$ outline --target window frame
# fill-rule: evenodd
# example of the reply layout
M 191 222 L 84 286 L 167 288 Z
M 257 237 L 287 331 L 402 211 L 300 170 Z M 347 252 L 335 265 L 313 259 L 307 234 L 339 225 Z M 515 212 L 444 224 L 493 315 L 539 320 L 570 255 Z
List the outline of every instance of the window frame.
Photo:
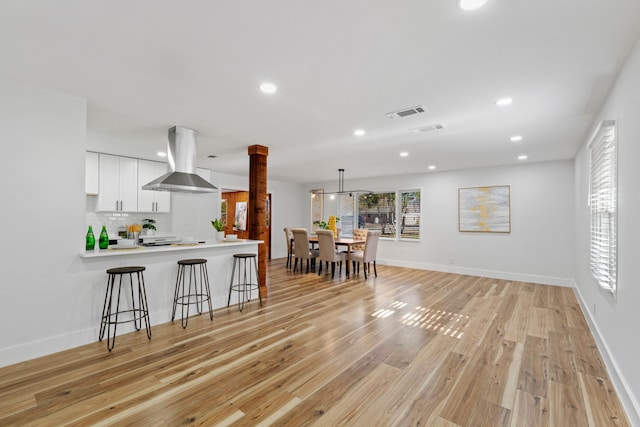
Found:
M 609 292 L 616 300 L 617 292 L 617 232 L 618 224 L 617 217 L 618 209 L 617 180 L 618 158 L 617 124 L 615 120 L 603 120 L 599 125 L 588 146 L 589 160 L 589 190 L 588 203 L 590 214 L 589 263 L 590 272 L 601 288 Z
M 385 235 L 381 235 L 380 239 L 395 241 L 421 242 L 423 233 L 422 230 L 423 200 L 422 195 L 423 191 L 421 187 L 410 187 L 410 188 L 379 190 L 374 190 L 372 194 L 386 194 L 393 193 L 395 198 L 394 213 L 395 221 L 393 224 L 394 231 L 393 236 Z M 402 206 L 402 196 L 406 193 L 419 193 L 419 213 L 417 214 L 418 234 L 416 238 L 408 237 L 402 237 L 400 223 L 398 223 L 398 219 L 403 217 Z M 354 199 L 354 222 L 361 215 L 361 211 L 359 207 L 359 197 L 366 195 L 364 194 L 358 194 Z M 354 226 L 354 228 L 360 228 L 355 226 Z

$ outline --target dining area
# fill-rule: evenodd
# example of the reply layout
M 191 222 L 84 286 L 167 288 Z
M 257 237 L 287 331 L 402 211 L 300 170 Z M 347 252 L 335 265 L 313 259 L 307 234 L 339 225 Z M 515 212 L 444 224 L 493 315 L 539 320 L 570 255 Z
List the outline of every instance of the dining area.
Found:
M 341 276 L 343 263 L 346 278 L 359 273 L 361 264 L 366 279 L 370 276 L 372 264 L 375 278 L 377 276 L 376 261 L 378 241 L 381 234 L 381 230 L 361 229 L 354 229 L 352 237 L 340 236 L 340 229 L 317 229 L 311 233 L 305 228 L 293 228 L 285 227 L 284 231 L 288 250 L 286 267 L 292 269 L 294 273 L 298 271 L 298 263 L 300 272 L 308 273 L 317 270 L 319 276 L 323 273 L 323 262 L 327 273 L 331 272 L 331 278 L 334 279 L 336 268 Z

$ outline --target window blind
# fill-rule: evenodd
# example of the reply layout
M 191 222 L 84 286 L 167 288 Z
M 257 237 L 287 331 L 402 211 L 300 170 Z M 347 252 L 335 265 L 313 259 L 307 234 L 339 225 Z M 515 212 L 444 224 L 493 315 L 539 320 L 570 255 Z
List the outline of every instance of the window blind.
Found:
M 607 120 L 602 122 L 590 144 L 590 184 L 589 201 L 591 218 L 590 237 L 590 271 L 601 287 L 611 292 L 615 295 L 617 283 L 617 149 L 616 124 L 614 120 Z

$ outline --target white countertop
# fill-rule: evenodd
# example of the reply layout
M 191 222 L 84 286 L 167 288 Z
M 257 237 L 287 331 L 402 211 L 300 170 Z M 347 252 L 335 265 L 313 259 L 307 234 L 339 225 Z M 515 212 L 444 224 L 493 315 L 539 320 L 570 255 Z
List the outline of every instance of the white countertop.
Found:
M 153 246 L 149 247 L 141 246 L 130 248 L 115 249 L 113 246 L 105 250 L 101 250 L 97 249 L 97 244 L 95 251 L 88 251 L 80 254 L 80 258 L 90 258 L 116 256 L 152 253 L 159 253 L 176 251 L 193 250 L 217 248 L 225 248 L 230 247 L 252 245 L 264 243 L 262 240 L 238 239 L 234 240 L 225 240 L 221 242 L 217 241 L 201 243 L 179 244 L 175 244 L 163 246 Z

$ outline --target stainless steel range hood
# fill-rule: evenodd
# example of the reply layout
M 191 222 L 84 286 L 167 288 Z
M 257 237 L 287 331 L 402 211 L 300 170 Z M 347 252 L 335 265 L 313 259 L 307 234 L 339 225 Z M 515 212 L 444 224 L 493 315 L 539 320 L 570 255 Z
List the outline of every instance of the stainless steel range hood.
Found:
M 143 190 L 165 191 L 189 193 L 210 193 L 215 192 L 217 188 L 198 175 L 196 173 L 196 131 L 185 127 L 174 126 L 168 130 L 168 143 L 167 156 L 171 172 L 168 173 L 142 186 Z

